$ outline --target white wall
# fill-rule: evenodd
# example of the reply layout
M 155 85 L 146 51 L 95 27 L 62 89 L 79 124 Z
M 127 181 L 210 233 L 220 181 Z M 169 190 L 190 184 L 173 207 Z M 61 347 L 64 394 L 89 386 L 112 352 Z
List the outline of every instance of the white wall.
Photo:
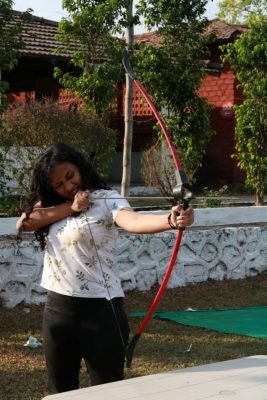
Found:
M 195 209 L 195 222 L 192 227 L 184 232 L 181 247 L 175 267 L 167 287 L 176 287 L 203 282 L 209 279 L 219 280 L 230 279 L 241 279 L 261 273 L 267 269 L 267 207 L 237 207 L 205 209 Z M 39 285 L 42 268 L 43 254 L 40 249 L 32 234 L 22 234 L 22 241 L 17 241 L 15 229 L 16 218 L 0 218 L 0 296 L 7 307 L 13 307 L 23 301 L 27 303 L 43 303 L 46 298 L 46 292 Z M 176 233 L 172 231 L 154 235 L 134 235 L 120 231 L 116 253 L 116 262 L 124 290 L 149 290 L 152 286 L 160 283 L 169 262 Z

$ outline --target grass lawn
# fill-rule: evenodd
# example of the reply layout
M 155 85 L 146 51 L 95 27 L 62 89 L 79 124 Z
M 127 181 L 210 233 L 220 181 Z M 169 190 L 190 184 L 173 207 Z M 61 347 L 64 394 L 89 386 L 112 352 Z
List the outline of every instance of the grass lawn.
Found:
M 267 354 L 267 340 L 235 335 L 219 333 L 205 329 L 185 326 L 166 321 L 152 320 L 137 344 L 131 369 L 126 369 L 126 378 L 136 377 L 181 368 L 259 354 Z M 42 341 L 41 330 L 41 325 L 43 305 L 37 306 L 20 305 L 14 309 L 7 309 L 0 305 L 0 400 L 41 400 L 47 394 L 46 372 L 42 348 L 30 349 L 24 346 L 30 334 Z M 267 305 L 267 277 L 263 275 L 245 280 L 218 282 L 213 281 L 174 289 L 167 289 L 158 309 L 167 311 L 182 310 L 190 307 L 196 309 L 216 309 L 260 305 Z M 157 288 L 147 292 L 126 292 L 126 307 L 128 312 L 141 311 L 147 310 L 156 292 Z M 81 386 L 85 387 L 91 384 L 82 365 L 81 378 Z M 129 318 L 133 334 L 141 321 L 141 318 Z M 190 352 L 185 351 L 192 343 L 192 348 Z

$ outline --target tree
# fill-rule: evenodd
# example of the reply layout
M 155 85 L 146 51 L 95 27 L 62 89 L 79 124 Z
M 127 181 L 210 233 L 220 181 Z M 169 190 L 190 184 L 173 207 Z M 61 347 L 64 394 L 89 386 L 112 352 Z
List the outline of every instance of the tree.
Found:
M 133 35 L 133 27 L 138 21 L 140 16 L 145 16 L 148 28 L 157 28 L 161 37 L 161 48 L 156 48 L 149 45 L 138 49 L 137 56 L 133 60 L 134 66 L 140 73 L 145 85 L 150 89 L 156 103 L 167 110 L 167 123 L 173 134 L 173 138 L 179 152 L 183 154 L 184 165 L 192 178 L 198 166 L 200 166 L 205 144 L 211 136 L 207 103 L 196 95 L 197 90 L 204 75 L 204 63 L 198 60 L 204 56 L 205 41 L 201 33 L 205 24 L 205 20 L 197 21 L 205 12 L 206 0 L 140 1 L 137 16 L 132 16 L 132 0 L 83 0 L 65 0 L 62 5 L 69 13 L 69 18 L 61 21 L 59 28 L 59 38 L 65 46 L 73 51 L 72 62 L 76 68 L 76 74 L 64 73 L 57 69 L 56 75 L 65 88 L 74 92 L 85 100 L 87 108 L 94 108 L 98 114 L 108 116 L 116 93 L 116 88 L 114 84 L 123 78 L 121 61 L 122 50 L 126 43 L 115 36 L 126 30 L 129 37 Z M 127 99 L 126 132 L 128 136 L 124 143 L 124 174 L 122 191 L 124 195 L 128 194 L 130 176 L 129 172 L 130 162 L 132 120 L 130 106 L 132 95 L 130 90 Z M 131 51 L 132 45 L 128 39 L 127 45 Z
M 121 1 L 117 0 L 63 0 L 63 6 L 69 13 L 69 18 L 63 18 L 59 24 L 59 31 L 58 38 L 62 43 L 62 48 L 58 51 L 64 51 L 66 47 L 72 51 L 71 62 L 75 68 L 75 72 L 69 72 L 65 73 L 58 68 L 55 69 L 55 75 L 64 86 L 69 90 L 76 93 L 79 97 L 83 98 L 87 109 L 94 110 L 103 117 L 106 116 L 107 120 L 114 103 L 114 99 L 118 92 L 115 83 L 122 79 L 121 66 L 121 55 L 124 44 L 116 35 L 121 32 L 120 17 L 122 8 Z
M 28 18 L 30 14 L 30 10 L 24 13 L 20 22 L 15 23 L 13 20 L 12 8 L 13 2 L 12 0 L 0 0 L 0 74 L 0 134 L 1 136 L 2 123 L 2 114 L 6 106 L 4 94 L 8 88 L 8 82 L 2 80 L 2 71 L 11 70 L 16 65 L 19 55 L 19 50 L 22 48 L 23 44 L 20 39 L 20 34 L 22 30 L 22 24 L 24 20 Z M 0 152 L 0 194 L 5 186 L 4 170 L 6 161 L 3 152 Z
M 21 21 L 15 23 L 13 19 L 13 13 L 12 9 L 13 1 L 11 0 L 0 0 L 0 35 L 1 39 L 0 44 L 0 115 L 5 107 L 3 93 L 7 90 L 8 86 L 7 82 L 1 80 L 1 71 L 13 69 L 17 63 L 19 55 L 19 50 L 24 46 L 20 38 L 20 34 L 22 30 L 23 23 L 30 15 L 29 10 L 22 14 Z
M 123 156 L 122 176 L 121 187 L 121 194 L 124 196 L 128 196 L 129 194 L 131 179 L 132 141 L 133 139 L 133 110 L 134 88 L 134 84 L 131 78 L 130 78 L 126 72 L 125 77 L 125 99 L 124 122 L 124 133 Z M 129 0 L 127 6 L 126 17 L 127 23 L 125 27 L 125 33 L 126 45 L 129 51 L 132 51 L 134 46 L 134 35 L 133 12 L 133 0 Z
M 149 45 L 139 46 L 139 51 L 135 53 L 135 63 L 144 84 L 148 89 L 156 105 L 164 110 L 164 118 L 178 153 L 183 162 L 188 177 L 193 181 L 195 172 L 199 168 L 205 149 L 205 144 L 209 141 L 212 134 L 209 117 L 209 106 L 206 101 L 198 96 L 197 92 L 206 73 L 203 59 L 208 57 L 207 42 L 202 33 L 207 21 L 203 17 L 207 1 L 195 0 L 141 0 L 138 6 L 138 13 L 144 15 L 147 26 L 151 30 L 156 28 L 158 36 L 158 46 Z
M 267 15 L 259 15 L 251 20 L 250 29 L 246 32 L 242 34 L 238 40 L 223 47 L 225 53 L 224 60 L 229 62 L 235 73 L 237 79 L 245 97 L 243 104 L 234 106 L 236 117 L 236 154 L 233 156 L 237 158 L 239 167 L 246 172 L 246 182 L 247 186 L 255 190 L 256 198 L 256 205 L 260 205 L 264 204 L 264 191 L 266 182 L 267 160 L 267 56 Z
M 84 99 L 87 109 L 93 109 L 107 121 L 114 105 L 114 101 L 119 92 L 118 87 L 123 79 L 122 62 L 122 51 L 125 45 L 124 41 L 117 37 L 126 29 L 126 41 L 128 46 L 132 47 L 134 19 L 132 15 L 133 0 L 91 0 L 85 1 L 65 0 L 62 5 L 69 13 L 69 18 L 62 20 L 59 26 L 59 39 L 65 46 L 73 48 L 72 63 L 81 74 L 63 73 L 60 69 L 55 69 L 55 75 L 66 88 Z M 131 101 L 133 89 L 133 84 L 126 77 L 127 88 L 125 124 L 125 133 L 123 159 L 122 195 L 128 195 L 131 175 L 131 154 L 132 132 Z M 73 47 L 74 40 L 77 45 Z
M 242 22 L 243 23 L 247 23 L 255 18 L 257 19 L 259 15 L 266 15 L 267 9 L 267 4 L 265 0 L 223 0 L 219 2 L 219 11 L 218 16 L 225 21 L 233 24 Z

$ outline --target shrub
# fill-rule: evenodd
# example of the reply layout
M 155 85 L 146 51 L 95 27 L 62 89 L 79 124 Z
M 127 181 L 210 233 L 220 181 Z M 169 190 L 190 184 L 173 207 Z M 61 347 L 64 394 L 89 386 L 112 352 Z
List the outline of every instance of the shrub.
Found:
M 87 112 L 83 110 L 73 112 L 66 109 L 48 99 L 43 102 L 35 102 L 31 104 L 23 105 L 18 105 L 11 107 L 4 113 L 3 118 L 4 125 L 1 133 L 0 144 L 5 150 L 9 149 L 9 157 L 16 161 L 10 168 L 6 163 L 5 174 L 8 179 L 15 179 L 18 183 L 20 191 L 28 188 L 32 167 L 37 154 L 48 146 L 55 142 L 64 142 L 73 146 L 83 151 L 86 156 L 90 159 L 94 167 L 103 178 L 107 177 L 108 170 L 115 152 L 117 134 L 115 130 L 109 128 L 92 112 Z
M 142 168 L 141 171 L 144 182 L 148 186 L 156 187 L 159 191 L 162 196 L 168 198 L 173 196 L 173 189 L 176 184 L 175 170 L 174 168 L 173 161 L 168 151 L 162 142 L 158 141 L 147 149 L 143 151 L 141 160 L 142 164 Z M 168 202 L 172 203 L 173 199 Z

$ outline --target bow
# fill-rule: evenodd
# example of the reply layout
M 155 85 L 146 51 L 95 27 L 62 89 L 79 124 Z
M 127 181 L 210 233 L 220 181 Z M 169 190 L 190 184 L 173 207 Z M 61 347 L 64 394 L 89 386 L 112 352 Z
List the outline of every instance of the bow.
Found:
M 169 133 L 161 116 L 155 107 L 149 95 L 141 83 L 136 77 L 132 69 L 129 59 L 129 53 L 125 48 L 123 55 L 123 64 L 126 72 L 138 88 L 147 102 L 159 124 L 163 133 L 173 160 L 175 168 L 176 185 L 173 189 L 173 195 L 175 200 L 180 203 L 184 209 L 188 208 L 190 199 L 192 198 L 192 193 L 187 178 L 180 161 L 177 155 Z M 148 311 L 143 320 L 129 344 L 126 350 L 126 363 L 127 367 L 130 367 L 132 362 L 133 354 L 135 347 L 140 337 L 147 325 L 163 294 L 175 264 L 180 246 L 184 228 L 180 227 L 179 226 L 172 254 L 164 277 L 156 295 Z

